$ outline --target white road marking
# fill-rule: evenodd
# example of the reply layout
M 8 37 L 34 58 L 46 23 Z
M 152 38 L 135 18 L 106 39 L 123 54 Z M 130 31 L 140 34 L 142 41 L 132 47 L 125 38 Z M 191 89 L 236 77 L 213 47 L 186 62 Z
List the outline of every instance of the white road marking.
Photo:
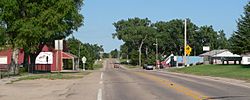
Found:
M 99 84 L 103 84 L 103 81 L 100 81 Z
M 102 89 L 99 89 L 98 92 L 97 96 L 97 100 L 102 100 Z
M 105 72 L 107 68 L 107 67 L 110 62 L 107 60 L 106 59 L 103 65 L 103 68 Z
M 101 74 L 101 81 L 103 78 L 103 71 Z

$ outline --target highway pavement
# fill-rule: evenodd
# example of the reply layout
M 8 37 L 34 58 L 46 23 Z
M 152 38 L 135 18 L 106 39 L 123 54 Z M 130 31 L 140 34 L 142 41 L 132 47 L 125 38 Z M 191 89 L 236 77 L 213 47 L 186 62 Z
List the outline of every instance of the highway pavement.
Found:
M 114 68 L 114 64 L 115 60 L 110 59 L 105 63 L 104 68 L 101 73 L 101 77 L 100 81 L 101 87 L 98 91 L 97 100 L 250 100 L 250 87 L 232 84 L 225 82 L 216 81 L 216 80 L 205 79 L 197 77 L 185 76 L 185 75 L 159 71 L 147 71 L 142 69 L 132 70 L 128 70 L 124 68 Z

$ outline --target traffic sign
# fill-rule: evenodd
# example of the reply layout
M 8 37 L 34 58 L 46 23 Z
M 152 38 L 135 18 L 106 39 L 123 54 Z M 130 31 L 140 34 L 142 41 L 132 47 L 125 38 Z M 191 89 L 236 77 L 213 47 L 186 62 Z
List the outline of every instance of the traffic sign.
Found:
M 191 51 L 192 53 L 192 49 L 188 44 L 185 49 L 186 54 L 189 55 L 190 55 Z
M 86 63 L 86 59 L 87 61 L 86 57 L 83 57 L 82 60 L 83 63 Z

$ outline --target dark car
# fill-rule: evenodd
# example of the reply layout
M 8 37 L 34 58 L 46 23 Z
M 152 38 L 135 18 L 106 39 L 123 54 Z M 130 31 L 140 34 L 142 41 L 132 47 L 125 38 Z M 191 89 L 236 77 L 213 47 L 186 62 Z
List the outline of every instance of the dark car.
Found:
M 118 63 L 114 63 L 114 68 L 120 68 L 119 64 Z

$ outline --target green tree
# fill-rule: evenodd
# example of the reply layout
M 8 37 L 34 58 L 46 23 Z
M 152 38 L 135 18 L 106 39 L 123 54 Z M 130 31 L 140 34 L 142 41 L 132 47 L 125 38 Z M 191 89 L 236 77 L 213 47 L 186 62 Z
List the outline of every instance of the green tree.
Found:
M 113 24 L 114 25 L 116 29 L 116 33 L 113 34 L 113 37 L 117 37 L 119 40 L 123 40 L 126 44 L 126 42 L 131 43 L 132 47 L 136 47 L 139 53 L 139 59 L 138 63 L 140 67 L 142 62 L 142 60 L 141 62 L 142 56 L 142 48 L 144 44 L 147 40 L 150 37 L 154 37 L 155 31 L 156 30 L 152 27 L 151 26 L 151 21 L 149 19 L 145 18 L 146 19 L 134 18 L 130 19 L 130 18 L 127 20 L 121 20 Z
M 73 37 L 72 38 L 68 38 L 67 43 L 67 45 L 69 49 L 68 53 L 69 52 L 77 56 L 79 56 L 79 51 L 80 53 L 80 57 L 78 58 L 82 59 L 80 58 L 85 57 L 87 58 L 86 65 L 86 69 L 90 69 L 91 70 L 93 69 L 93 65 L 96 60 L 100 58 L 100 54 L 99 53 L 104 50 L 103 49 L 102 46 L 100 46 L 96 44 L 93 45 L 88 43 L 83 44 L 81 41 Z M 82 62 L 80 59 L 80 64 L 82 67 Z
M 6 46 L 7 40 L 8 37 L 4 34 L 0 32 L 0 51 L 2 47 Z
M 110 53 L 112 58 L 118 58 L 118 54 L 120 54 L 117 52 L 120 52 L 116 49 L 112 50 Z
M 109 58 L 109 53 L 104 53 L 103 56 L 103 58 Z
M 221 29 L 218 33 L 217 41 L 218 43 L 217 44 L 217 48 L 220 49 L 228 49 L 229 45 L 229 42 L 225 35 L 224 31 L 222 30 Z
M 211 50 L 216 49 L 218 49 L 218 43 L 217 39 L 218 37 L 217 33 L 213 28 L 212 26 L 203 26 L 199 27 L 199 28 L 194 36 L 194 38 L 195 42 L 193 43 L 197 46 L 194 46 L 197 48 L 193 51 L 197 53 L 195 54 L 199 54 L 203 53 L 203 46 L 209 46 Z
M 250 0 L 247 5 L 244 8 L 244 13 L 238 21 L 237 24 L 238 24 L 237 27 L 238 28 L 237 31 L 235 31 L 230 39 L 230 49 L 233 53 L 240 54 L 249 53 L 250 51 L 250 26 L 249 28 L 250 24 Z
M 34 65 L 36 56 L 39 54 L 39 46 L 45 44 L 49 44 L 53 45 L 55 39 L 62 39 L 68 36 L 73 33 L 73 30 L 77 30 L 82 24 L 83 20 L 83 16 L 79 12 L 80 8 L 83 3 L 83 0 L 31 0 L 33 1 L 27 0 L 1 0 L 0 5 L 0 24 L 4 31 L 1 31 L 9 37 L 9 45 L 11 45 L 14 50 L 18 48 L 24 48 L 26 54 L 30 55 L 32 65 Z
M 167 22 L 162 21 L 158 22 L 157 22 L 153 25 L 156 27 L 157 31 L 156 37 L 158 38 L 159 50 L 160 54 L 165 55 L 170 55 L 171 51 L 179 55 L 183 55 L 184 41 L 184 20 L 179 19 L 175 19 Z M 193 44 L 195 43 L 195 41 L 194 36 L 198 27 L 194 24 L 188 18 L 188 22 L 187 27 L 188 25 L 187 31 L 188 35 L 187 36 L 188 44 L 192 46 L 193 47 L 197 46 Z
M 116 29 L 116 33 L 112 35 L 116 37 L 120 40 L 123 40 L 124 43 L 121 47 L 121 53 L 126 55 L 127 54 L 132 61 L 132 64 L 143 64 L 145 63 L 150 64 L 154 64 L 156 57 L 156 48 L 155 44 L 157 38 L 158 50 L 159 58 L 163 58 L 160 56 L 169 55 L 172 51 L 176 55 L 184 55 L 184 20 L 180 19 L 175 19 L 168 21 L 161 21 L 154 23 L 152 23 L 147 19 L 150 23 L 142 24 L 144 19 L 134 18 L 135 19 L 121 20 L 114 24 Z M 223 31 L 218 32 L 214 30 L 212 26 L 203 26 L 199 27 L 193 23 L 192 23 L 190 19 L 187 19 L 187 44 L 193 48 L 191 55 L 198 55 L 203 53 L 202 46 L 209 46 L 213 49 L 223 49 L 227 47 L 228 42 Z M 143 46 L 139 44 L 142 43 L 143 36 L 148 36 L 143 42 Z M 149 29 L 143 29 L 143 31 L 136 27 L 143 27 Z M 139 51 L 139 55 L 135 53 Z M 134 57 L 141 57 L 138 59 Z

